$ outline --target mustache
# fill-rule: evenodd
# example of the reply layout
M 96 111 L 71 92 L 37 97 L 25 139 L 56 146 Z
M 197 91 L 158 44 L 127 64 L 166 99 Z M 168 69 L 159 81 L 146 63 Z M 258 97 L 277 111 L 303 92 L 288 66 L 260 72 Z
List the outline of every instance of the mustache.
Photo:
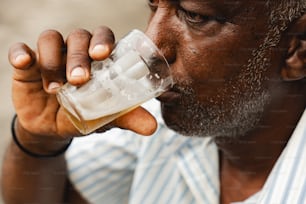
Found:
M 174 84 L 171 88 L 171 91 L 183 94 L 184 95 L 189 95 L 194 94 L 194 91 L 192 87 L 192 83 L 191 80 L 183 79 L 173 78 L 174 82 Z

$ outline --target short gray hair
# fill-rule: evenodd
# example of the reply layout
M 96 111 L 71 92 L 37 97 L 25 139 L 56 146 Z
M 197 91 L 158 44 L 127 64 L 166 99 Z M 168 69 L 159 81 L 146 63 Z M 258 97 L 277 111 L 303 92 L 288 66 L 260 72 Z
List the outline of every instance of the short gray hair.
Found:
M 252 54 L 253 58 L 249 59 L 248 64 L 246 68 L 246 72 L 241 77 L 244 78 L 251 73 L 255 72 L 255 76 L 257 76 L 253 78 L 253 83 L 258 83 L 258 88 L 262 86 L 260 86 L 261 79 L 264 78 L 263 74 L 268 67 L 269 67 L 270 59 L 265 56 L 268 50 L 278 45 L 281 39 L 282 35 L 286 30 L 290 24 L 292 22 L 302 16 L 306 11 L 306 0 L 269 0 L 265 3 L 267 7 L 270 12 L 268 22 L 268 31 L 265 36 L 262 43 L 258 48 L 253 50 Z M 261 90 L 256 90 L 259 92 Z
M 281 34 L 288 28 L 289 24 L 303 15 L 306 11 L 306 0 L 268 0 L 267 2 L 267 6 L 271 12 L 270 14 L 269 23 L 269 31 L 270 33 L 268 34 L 270 39 L 272 38 L 274 42 L 267 42 L 267 46 L 272 47 L 276 45 L 279 41 L 281 37 Z

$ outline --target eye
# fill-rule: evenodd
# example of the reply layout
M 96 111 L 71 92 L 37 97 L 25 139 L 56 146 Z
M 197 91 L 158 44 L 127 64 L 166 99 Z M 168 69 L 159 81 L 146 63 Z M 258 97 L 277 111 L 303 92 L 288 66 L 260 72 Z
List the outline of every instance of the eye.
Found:
M 159 2 L 159 0 L 148 0 L 148 5 L 153 12 L 155 12 L 157 10 Z
M 188 11 L 183 8 L 179 8 L 177 11 L 177 16 L 188 24 L 192 26 L 202 26 L 209 22 L 210 21 L 216 21 L 219 23 L 225 23 L 226 21 L 227 20 L 223 17 L 219 16 L 212 16 L 199 14 L 191 11 Z

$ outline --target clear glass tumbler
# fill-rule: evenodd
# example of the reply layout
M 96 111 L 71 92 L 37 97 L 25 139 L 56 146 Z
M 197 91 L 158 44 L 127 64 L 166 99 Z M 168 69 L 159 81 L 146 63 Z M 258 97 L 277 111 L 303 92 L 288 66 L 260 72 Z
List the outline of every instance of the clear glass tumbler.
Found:
M 57 99 L 66 112 L 69 118 L 82 134 L 88 134 L 141 105 L 144 102 L 158 96 L 167 90 L 173 85 L 173 81 L 168 63 L 163 55 L 149 37 L 139 30 L 133 30 L 116 44 L 115 48 L 108 59 L 101 61 L 94 61 L 92 64 L 92 75 L 90 81 L 81 86 L 74 86 L 68 83 L 61 87 L 57 94 Z

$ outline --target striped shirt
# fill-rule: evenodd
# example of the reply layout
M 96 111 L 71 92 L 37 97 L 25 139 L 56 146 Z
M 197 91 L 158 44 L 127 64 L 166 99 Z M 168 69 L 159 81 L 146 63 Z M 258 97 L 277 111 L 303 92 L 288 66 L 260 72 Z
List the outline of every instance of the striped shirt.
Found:
M 144 105 L 157 117 L 160 126 L 154 135 L 150 137 L 141 137 L 129 131 L 114 129 L 102 134 L 96 134 L 86 137 L 75 139 L 72 145 L 66 153 L 69 175 L 71 181 L 79 192 L 91 203 L 120 204 L 124 203 L 137 204 L 191 204 L 195 203 L 202 204 L 219 204 L 219 169 L 217 148 L 210 138 L 195 138 L 182 136 L 165 127 L 159 114 L 159 104 L 154 100 Z M 278 160 L 261 191 L 242 202 L 237 202 L 234 204 L 252 204 L 256 203 L 269 204 L 301 204 L 306 203 L 306 147 L 306 114 L 305 112 L 288 144 Z

